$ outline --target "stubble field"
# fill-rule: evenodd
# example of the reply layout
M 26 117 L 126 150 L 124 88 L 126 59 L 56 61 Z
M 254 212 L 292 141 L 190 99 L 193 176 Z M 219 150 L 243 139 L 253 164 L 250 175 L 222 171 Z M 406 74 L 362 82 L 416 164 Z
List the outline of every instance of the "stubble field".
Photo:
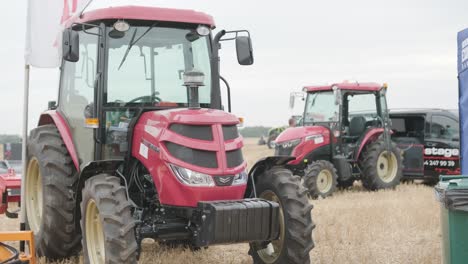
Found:
M 357 183 L 351 190 L 337 193 L 332 197 L 322 200 L 310 201 L 314 206 L 312 216 L 316 226 L 313 235 L 316 247 L 310 252 L 312 263 L 354 263 L 358 264 L 391 263 L 441 263 L 441 233 L 439 225 L 439 205 L 435 198 L 433 188 L 418 184 L 407 184 L 401 185 L 395 190 L 375 192 L 367 192 Z M 140 263 L 169 264 L 213 263 L 240 264 L 252 263 L 248 253 L 248 245 L 242 244 L 223 246 L 215 246 L 193 253 L 189 250 L 177 249 L 168 250 L 151 241 L 145 241 L 143 248 L 143 253 Z M 256 139 L 246 139 L 244 154 L 250 165 L 260 158 L 273 153 L 265 146 L 256 146 Z M 17 220 L 12 220 L 0 215 L 0 231 L 17 230 L 19 224 Z M 54 263 L 69 264 L 81 263 L 80 258 Z M 40 264 L 50 263 L 41 258 Z

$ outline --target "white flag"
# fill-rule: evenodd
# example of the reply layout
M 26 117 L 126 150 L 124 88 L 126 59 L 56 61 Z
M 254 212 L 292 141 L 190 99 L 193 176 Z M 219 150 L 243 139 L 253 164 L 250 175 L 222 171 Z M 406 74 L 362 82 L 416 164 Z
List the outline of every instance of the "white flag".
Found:
M 61 42 L 62 24 L 73 16 L 76 12 L 81 10 L 91 0 L 28 0 L 27 26 L 26 45 L 25 56 L 26 64 L 36 67 L 45 68 L 52 68 L 60 66 L 61 58 Z

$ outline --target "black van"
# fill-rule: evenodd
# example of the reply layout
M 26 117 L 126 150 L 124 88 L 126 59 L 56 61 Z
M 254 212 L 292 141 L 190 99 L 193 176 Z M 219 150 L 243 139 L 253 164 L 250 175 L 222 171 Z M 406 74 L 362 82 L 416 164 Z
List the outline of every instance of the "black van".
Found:
M 438 181 L 439 175 L 460 175 L 460 146 L 459 119 L 457 110 L 427 109 L 396 109 L 390 111 L 393 132 L 392 137 L 393 140 L 403 152 L 404 161 L 403 179 L 409 180 L 416 179 L 423 179 L 429 183 L 434 183 Z

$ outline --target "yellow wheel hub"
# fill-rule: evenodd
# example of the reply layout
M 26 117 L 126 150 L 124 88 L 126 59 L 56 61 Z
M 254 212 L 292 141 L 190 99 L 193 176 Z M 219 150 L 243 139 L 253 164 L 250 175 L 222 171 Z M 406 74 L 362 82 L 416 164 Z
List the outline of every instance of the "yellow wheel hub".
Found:
M 41 226 L 43 206 L 42 177 L 39 166 L 39 162 L 36 158 L 32 158 L 29 162 L 27 167 L 25 192 L 26 200 L 25 198 L 26 207 L 26 211 L 28 219 L 29 227 L 35 234 L 39 232 Z
M 95 201 L 93 200 L 89 200 L 86 207 L 85 226 L 86 243 L 87 247 L 88 256 L 90 263 L 97 264 L 105 264 L 105 242 L 103 229 L 99 211 Z
M 284 215 L 281 203 L 279 198 L 274 192 L 270 191 L 266 191 L 261 194 L 259 198 L 263 198 L 263 199 L 276 202 L 280 205 L 279 210 L 280 214 L 279 215 L 279 221 L 280 231 L 278 239 L 268 244 L 266 248 L 257 251 L 260 258 L 266 263 L 270 264 L 276 262 L 280 255 L 284 245 L 285 235 L 285 226 Z
M 390 152 L 384 151 L 379 156 L 377 160 L 377 173 L 379 178 L 383 181 L 387 183 L 391 182 L 395 179 L 397 175 L 398 167 L 397 159 L 394 153 Z
M 327 169 L 325 169 L 321 171 L 320 172 L 317 176 L 317 183 L 316 181 L 317 188 L 320 193 L 325 193 L 329 192 L 332 188 L 333 184 L 333 178 L 332 173 Z

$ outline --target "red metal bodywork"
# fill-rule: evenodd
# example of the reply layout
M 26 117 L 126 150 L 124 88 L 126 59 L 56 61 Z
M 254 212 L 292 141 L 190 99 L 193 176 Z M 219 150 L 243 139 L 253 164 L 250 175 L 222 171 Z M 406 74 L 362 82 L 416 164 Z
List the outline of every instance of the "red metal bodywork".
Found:
M 138 6 L 122 6 L 118 7 L 112 7 L 94 10 L 85 13 L 80 17 L 73 17 L 67 20 L 66 27 L 68 27 L 74 23 L 87 23 L 97 21 L 112 19 L 140 20 L 155 21 L 162 21 L 183 23 L 200 24 L 207 25 L 214 29 L 215 25 L 214 20 L 212 16 L 199 12 L 191 10 L 187 10 L 163 8 Z
M 21 176 L 16 174 L 11 168 L 7 174 L 0 174 L 0 214 L 4 214 L 6 211 L 8 207 L 8 203 L 13 202 L 19 202 L 20 200 L 20 195 L 9 195 L 8 192 L 12 190 L 20 190 L 21 188 Z
M 382 89 L 383 85 L 376 83 L 338 83 L 334 84 L 328 85 L 308 86 L 304 87 L 303 91 L 306 92 L 330 91 L 332 91 L 332 88 L 336 86 L 337 87 L 342 90 L 346 90 L 365 91 L 378 91 Z
M 54 110 L 50 110 L 41 114 L 38 124 L 38 126 L 50 124 L 54 124 L 57 128 L 63 140 L 66 147 L 75 166 L 78 171 L 80 171 L 79 161 L 72 136 L 68 125 L 66 121 L 58 111 Z
M 302 141 L 294 149 L 291 155 L 296 159 L 288 163 L 291 165 L 297 165 L 301 163 L 306 157 L 309 154 L 313 151 L 323 146 L 330 144 L 330 132 L 327 128 L 320 126 L 311 126 L 307 127 L 301 127 L 289 128 L 280 134 L 276 140 L 276 144 L 280 144 L 294 140 L 299 139 Z M 375 140 L 384 132 L 384 128 L 375 128 L 368 131 L 362 140 L 358 149 L 355 155 L 356 162 L 365 145 Z M 322 136 L 322 138 L 316 141 L 315 139 L 307 141 L 304 139 L 309 136 Z M 334 144 L 338 141 L 334 138 Z
M 308 126 L 304 127 L 299 127 L 289 128 L 282 132 L 275 141 L 277 145 L 293 140 L 299 139 L 302 141 L 294 149 L 291 155 L 296 159 L 291 161 L 288 163 L 292 165 L 297 165 L 302 162 L 309 153 L 318 148 L 326 145 L 330 144 L 330 132 L 327 128 L 320 126 Z M 306 136 L 322 136 L 322 140 L 313 140 L 305 141 Z
M 226 152 L 242 148 L 244 143 L 242 137 L 224 142 L 222 125 L 236 125 L 240 122 L 235 116 L 218 110 L 206 109 L 193 110 L 187 109 L 175 109 L 170 110 L 147 112 L 142 115 L 134 129 L 132 145 L 132 154 L 149 170 L 157 189 L 160 201 L 164 205 L 195 207 L 199 201 L 228 200 L 242 199 L 246 189 L 246 185 L 219 187 L 192 187 L 181 183 L 175 176 L 168 164 L 172 164 L 198 172 L 214 176 L 235 175 L 245 170 L 247 165 L 245 161 L 240 165 L 234 168 L 228 168 L 226 161 Z M 196 149 L 216 152 L 219 168 L 205 168 L 184 162 L 170 155 L 163 142 L 172 142 L 187 147 Z M 191 125 L 211 125 L 213 134 L 213 141 L 207 141 L 188 138 L 178 134 L 168 129 L 173 123 Z M 149 150 L 142 153 L 142 148 Z

